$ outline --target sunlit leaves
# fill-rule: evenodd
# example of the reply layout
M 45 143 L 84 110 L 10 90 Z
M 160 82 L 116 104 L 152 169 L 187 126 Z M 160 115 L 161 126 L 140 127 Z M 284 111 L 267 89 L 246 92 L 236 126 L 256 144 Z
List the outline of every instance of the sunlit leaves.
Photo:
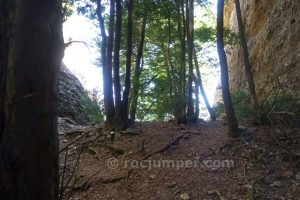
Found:
M 235 45 L 239 43 L 239 35 L 233 31 L 229 29 L 224 29 L 224 43 L 228 45 Z
M 137 119 L 166 119 L 174 114 L 174 109 L 178 103 L 178 98 L 180 91 L 181 62 L 181 45 L 179 37 L 178 20 L 182 18 L 182 14 L 177 4 L 181 0 L 134 0 L 133 19 L 133 41 L 132 70 L 134 67 L 137 54 L 137 47 L 140 39 L 140 35 L 142 20 L 146 13 L 147 19 L 146 33 L 143 57 L 143 66 L 139 83 L 140 87 L 137 115 Z M 206 6 L 207 13 L 204 8 L 204 14 L 203 21 L 197 21 L 197 27 L 194 35 L 197 48 L 200 49 L 206 45 L 215 42 L 215 27 L 210 23 L 204 22 L 208 19 L 214 20 L 213 15 L 208 4 L 209 0 L 198 0 L 194 2 L 198 6 Z M 123 18 L 120 57 L 120 62 L 121 66 L 120 73 L 121 79 L 124 79 L 126 58 L 127 12 L 127 8 L 126 1 L 122 1 L 123 5 Z M 76 2 L 78 12 L 92 19 L 96 19 L 96 5 L 95 0 L 82 0 Z M 102 0 L 102 15 L 107 26 L 108 18 L 108 10 L 109 4 L 107 0 Z M 209 57 L 204 61 L 209 65 L 216 65 L 215 60 Z M 180 27 L 182 31 L 185 27 Z

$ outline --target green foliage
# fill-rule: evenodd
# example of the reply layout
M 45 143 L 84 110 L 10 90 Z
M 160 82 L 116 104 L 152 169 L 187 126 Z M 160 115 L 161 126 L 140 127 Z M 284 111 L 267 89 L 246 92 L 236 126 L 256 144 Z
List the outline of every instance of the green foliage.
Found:
M 177 23 L 182 20 L 181 3 L 185 3 L 185 1 L 138 0 L 135 0 L 133 12 L 133 43 L 132 66 L 132 73 L 134 70 L 137 52 L 137 47 L 140 40 L 141 25 L 144 16 L 147 15 L 147 21 L 145 42 L 143 55 L 141 76 L 139 82 L 140 86 L 137 110 L 137 120 L 165 120 L 173 116 L 178 105 L 179 97 L 183 89 L 180 89 L 182 68 L 180 35 L 179 29 L 182 35 L 184 30 L 183 24 Z M 195 20 L 195 43 L 197 43 L 197 49 L 207 49 L 207 42 L 211 46 L 215 39 L 214 15 L 210 9 L 210 5 L 208 0 L 197 0 L 194 4 L 203 8 L 203 17 Z M 126 57 L 127 16 L 128 12 L 126 5 L 126 1 L 122 1 L 123 9 L 122 31 L 120 57 L 120 74 L 121 80 L 124 80 Z M 97 19 L 95 0 L 76 0 L 76 8 L 79 13 L 93 20 Z M 109 1 L 102 1 L 102 6 L 101 10 L 104 18 L 106 30 L 108 26 L 108 15 Z M 210 58 L 205 60 L 206 64 L 211 66 L 215 61 Z M 100 66 L 101 60 L 99 59 L 96 64 Z M 102 45 L 99 39 L 97 46 Z M 202 62 L 200 58 L 198 62 Z M 125 85 L 121 85 L 122 89 Z
M 239 42 L 239 35 L 233 31 L 229 29 L 224 29 L 224 40 L 225 44 L 230 45 L 237 45 Z
M 283 112 L 300 113 L 300 100 L 292 95 L 277 95 L 273 96 L 267 98 L 263 101 L 260 104 L 258 112 L 258 122 L 263 125 L 268 125 L 277 120 L 272 118 L 272 113 Z M 249 119 L 254 118 L 254 112 L 251 106 L 250 96 L 247 92 L 239 91 L 232 94 L 232 99 L 236 115 L 238 120 L 245 119 Z M 213 108 L 218 118 L 225 118 L 225 112 L 223 103 L 217 103 Z
M 205 6 L 213 4 L 209 1 L 211 0 L 197 0 L 194 2 L 200 6 Z
M 300 101 L 296 97 L 289 95 L 285 95 L 287 96 L 283 96 L 273 97 L 273 101 L 275 101 L 274 110 L 275 111 L 293 112 L 296 113 L 300 112 Z
M 271 124 L 274 120 L 271 115 L 272 112 L 283 112 L 300 113 L 300 100 L 297 98 L 291 95 L 276 95 L 265 99 L 261 104 L 260 106 L 259 115 L 259 120 L 261 124 L 267 125 Z
M 104 118 L 103 112 L 101 109 L 101 104 L 96 98 L 92 97 L 92 98 L 88 95 L 86 94 L 81 97 L 81 102 L 82 108 L 81 106 L 82 112 L 88 113 L 87 114 L 89 118 L 89 121 L 93 123 L 98 123 L 103 122 Z
M 194 32 L 195 37 L 195 41 L 200 43 L 215 42 L 216 40 L 216 29 L 213 27 L 208 26 L 208 24 L 202 23 L 201 23 L 199 28 L 195 29 L 195 34 Z M 230 45 L 235 45 L 239 44 L 239 35 L 233 31 L 229 29 L 224 29 L 224 40 L 225 44 Z
M 73 14 L 74 0 L 62 0 L 62 6 L 63 20 L 66 21 L 68 17 L 69 17 Z
M 251 102 L 250 95 L 247 93 L 243 91 L 237 91 L 239 92 L 232 93 L 232 99 L 236 115 L 236 116 L 238 120 L 245 119 L 253 118 L 254 116 L 254 112 L 252 108 L 251 107 Z M 213 107 L 217 117 L 219 117 L 224 118 L 225 116 L 224 104 L 223 103 L 219 103 Z
M 252 108 L 251 107 L 251 99 L 249 93 L 243 91 L 239 91 L 232 94 L 232 99 L 233 103 L 237 118 L 240 120 L 241 119 L 248 119 L 254 117 L 254 112 Z
M 217 104 L 215 104 L 212 108 L 215 113 L 217 118 L 225 119 L 225 111 L 224 104 L 220 102 L 217 102 Z
M 195 40 L 201 43 L 212 42 L 214 42 L 216 39 L 216 29 L 208 26 L 209 25 L 205 24 L 202 23 L 200 27 L 196 29 L 195 30 L 194 32 Z

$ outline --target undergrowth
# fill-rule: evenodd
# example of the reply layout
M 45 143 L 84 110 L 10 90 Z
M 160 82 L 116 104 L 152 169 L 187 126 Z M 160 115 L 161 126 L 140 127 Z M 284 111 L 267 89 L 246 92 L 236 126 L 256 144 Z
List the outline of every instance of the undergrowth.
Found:
M 87 94 L 81 97 L 82 112 L 84 112 L 88 115 L 89 119 L 89 122 L 94 123 L 98 123 L 103 122 L 104 118 L 103 112 L 101 109 L 101 102 L 100 102 L 95 98 L 92 97 L 92 98 Z
M 267 97 L 259 103 L 258 118 L 258 122 L 263 125 L 268 125 L 273 124 L 275 120 L 272 115 L 274 113 L 283 113 L 300 114 L 300 100 L 294 96 L 282 94 L 273 96 Z M 239 91 L 232 94 L 232 98 L 233 104 L 235 111 L 236 116 L 238 120 L 249 119 L 254 119 L 255 113 L 251 106 L 251 101 L 249 93 L 243 91 Z M 225 119 L 226 117 L 224 108 L 224 104 L 219 102 L 213 108 L 215 112 L 217 117 L 220 118 Z

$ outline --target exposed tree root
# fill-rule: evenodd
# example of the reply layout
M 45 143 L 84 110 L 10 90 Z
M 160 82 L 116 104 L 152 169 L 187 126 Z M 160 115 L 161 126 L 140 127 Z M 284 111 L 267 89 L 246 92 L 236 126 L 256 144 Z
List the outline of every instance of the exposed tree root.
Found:
M 100 178 L 96 180 L 92 181 L 92 180 L 95 176 L 96 175 L 101 171 L 99 170 L 91 176 L 85 181 L 81 184 L 73 188 L 74 191 L 83 191 L 87 190 L 93 185 L 106 184 L 115 183 L 122 180 L 127 179 L 128 173 L 126 176 L 122 176 L 109 178 Z

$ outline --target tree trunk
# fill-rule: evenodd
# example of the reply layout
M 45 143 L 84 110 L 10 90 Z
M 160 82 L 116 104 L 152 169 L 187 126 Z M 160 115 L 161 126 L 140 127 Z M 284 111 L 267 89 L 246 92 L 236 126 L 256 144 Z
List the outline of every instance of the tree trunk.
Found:
M 168 84 L 168 91 L 169 95 L 167 95 L 168 97 L 167 101 L 168 103 L 168 111 L 171 112 L 171 102 L 173 95 L 173 83 L 171 73 L 170 64 L 168 58 L 169 54 L 168 56 L 168 49 L 167 51 L 164 45 L 165 44 L 161 44 L 161 48 L 163 53 L 164 59 L 164 63 L 167 74 Z
M 186 94 L 185 90 L 186 84 L 186 53 L 185 32 L 185 25 L 184 8 L 184 4 L 183 0 L 176 0 L 176 4 L 178 16 L 177 24 L 178 34 L 179 39 L 181 47 L 181 66 L 179 78 L 180 83 L 179 84 L 179 89 L 177 96 L 178 102 L 178 106 L 175 111 L 175 115 L 178 124 L 182 123 L 186 123 Z
M 0 92 L 0 180 L 0 199 L 7 200 L 23 199 L 24 200 L 53 200 L 58 199 L 58 149 L 57 126 L 57 75 L 63 54 L 64 46 L 62 35 L 62 26 L 61 1 L 50 1 L 30 0 L 26 1 L 8 0 L 2 0 L 0 3 L 0 43 L 1 47 L 0 58 L 0 81 L 1 85 Z
M 146 29 L 147 15 L 146 13 L 145 13 L 143 18 L 141 30 L 141 34 L 140 41 L 138 46 L 137 53 L 135 69 L 133 81 L 133 88 L 131 96 L 130 115 L 131 120 L 134 122 L 136 117 L 137 104 L 138 100 L 139 86 L 140 85 L 139 83 L 141 72 L 141 61 L 143 54 L 144 42 Z
M 194 117 L 194 113 L 193 91 L 193 45 L 193 23 L 194 17 L 193 4 L 193 0 L 186 0 L 186 13 L 187 33 L 188 53 L 189 72 L 188 81 L 188 106 L 187 115 L 188 121 L 194 121 L 195 115 Z
M 115 0 L 110 0 L 110 11 L 109 28 L 109 32 L 106 55 L 107 54 L 106 58 L 107 64 L 107 70 L 106 77 L 107 85 L 106 83 L 107 89 L 106 87 L 107 93 L 106 92 L 107 97 L 107 104 L 105 108 L 106 112 L 106 122 L 111 125 L 112 123 L 113 125 L 115 110 L 114 106 L 113 91 L 112 71 L 112 54 L 113 50 L 114 32 L 115 4 Z
M 236 117 L 233 106 L 229 87 L 228 70 L 227 59 L 224 48 L 224 38 L 223 34 L 224 30 L 223 22 L 224 14 L 224 0 L 218 0 L 217 7 L 217 46 L 220 63 L 221 69 L 221 78 L 222 92 L 225 110 L 226 116 L 228 123 L 228 132 L 230 137 L 238 137 L 239 135 L 238 123 Z
M 104 106 L 106 111 L 109 110 L 108 96 L 109 96 L 108 77 L 107 58 L 106 59 L 107 38 L 105 30 L 105 27 L 104 20 L 101 13 L 101 0 L 97 0 L 97 17 L 98 17 L 101 34 L 102 39 L 101 44 L 101 57 L 102 71 L 103 83 L 104 101 Z M 106 119 L 109 118 L 108 112 L 106 112 Z
M 122 18 L 122 11 L 121 0 L 116 0 L 116 17 L 115 30 L 114 51 L 114 61 L 113 65 L 114 71 L 114 85 L 115 105 L 115 114 L 114 125 L 122 129 L 124 128 L 124 121 L 122 109 L 121 96 L 120 75 L 119 77 L 120 69 L 120 50 L 121 38 Z
M 168 78 L 172 81 L 170 81 L 170 87 L 169 85 L 170 89 L 169 91 L 170 95 L 170 98 L 173 99 L 174 85 L 173 87 L 175 78 L 174 71 L 174 67 L 172 61 L 170 49 L 171 41 L 171 20 L 169 15 L 168 22 L 168 39 L 167 52 L 167 56 L 169 75 L 170 77 Z
M 125 84 L 125 88 L 123 92 L 123 106 L 124 120 L 127 121 L 128 121 L 128 111 L 129 101 L 129 97 L 131 82 L 131 70 L 132 50 L 132 39 L 133 19 L 132 15 L 133 11 L 133 0 L 129 0 L 128 3 L 128 13 L 127 32 L 127 38 L 126 57 L 126 65 Z
M 194 48 L 194 59 L 195 65 L 197 76 L 197 81 L 203 98 L 207 109 L 210 115 L 210 119 L 213 121 L 217 120 L 216 119 L 216 116 L 210 105 L 204 89 L 201 76 L 200 71 L 200 69 L 196 53 L 195 49 Z
M 199 105 L 200 101 L 199 103 L 199 83 L 197 78 L 195 74 L 194 76 L 194 80 L 193 78 L 195 86 L 194 88 L 195 96 L 195 118 L 198 119 L 199 117 L 200 110 Z
M 235 0 L 236 13 L 237 17 L 238 24 L 239 30 L 239 36 L 241 44 L 243 51 L 244 64 L 246 76 L 248 84 L 249 91 L 251 99 L 253 109 L 257 114 L 258 104 L 256 96 L 255 86 L 253 76 L 251 69 L 251 66 L 249 58 L 249 54 L 246 40 L 243 22 L 242 19 L 241 11 L 240 6 L 240 2 L 239 0 Z

